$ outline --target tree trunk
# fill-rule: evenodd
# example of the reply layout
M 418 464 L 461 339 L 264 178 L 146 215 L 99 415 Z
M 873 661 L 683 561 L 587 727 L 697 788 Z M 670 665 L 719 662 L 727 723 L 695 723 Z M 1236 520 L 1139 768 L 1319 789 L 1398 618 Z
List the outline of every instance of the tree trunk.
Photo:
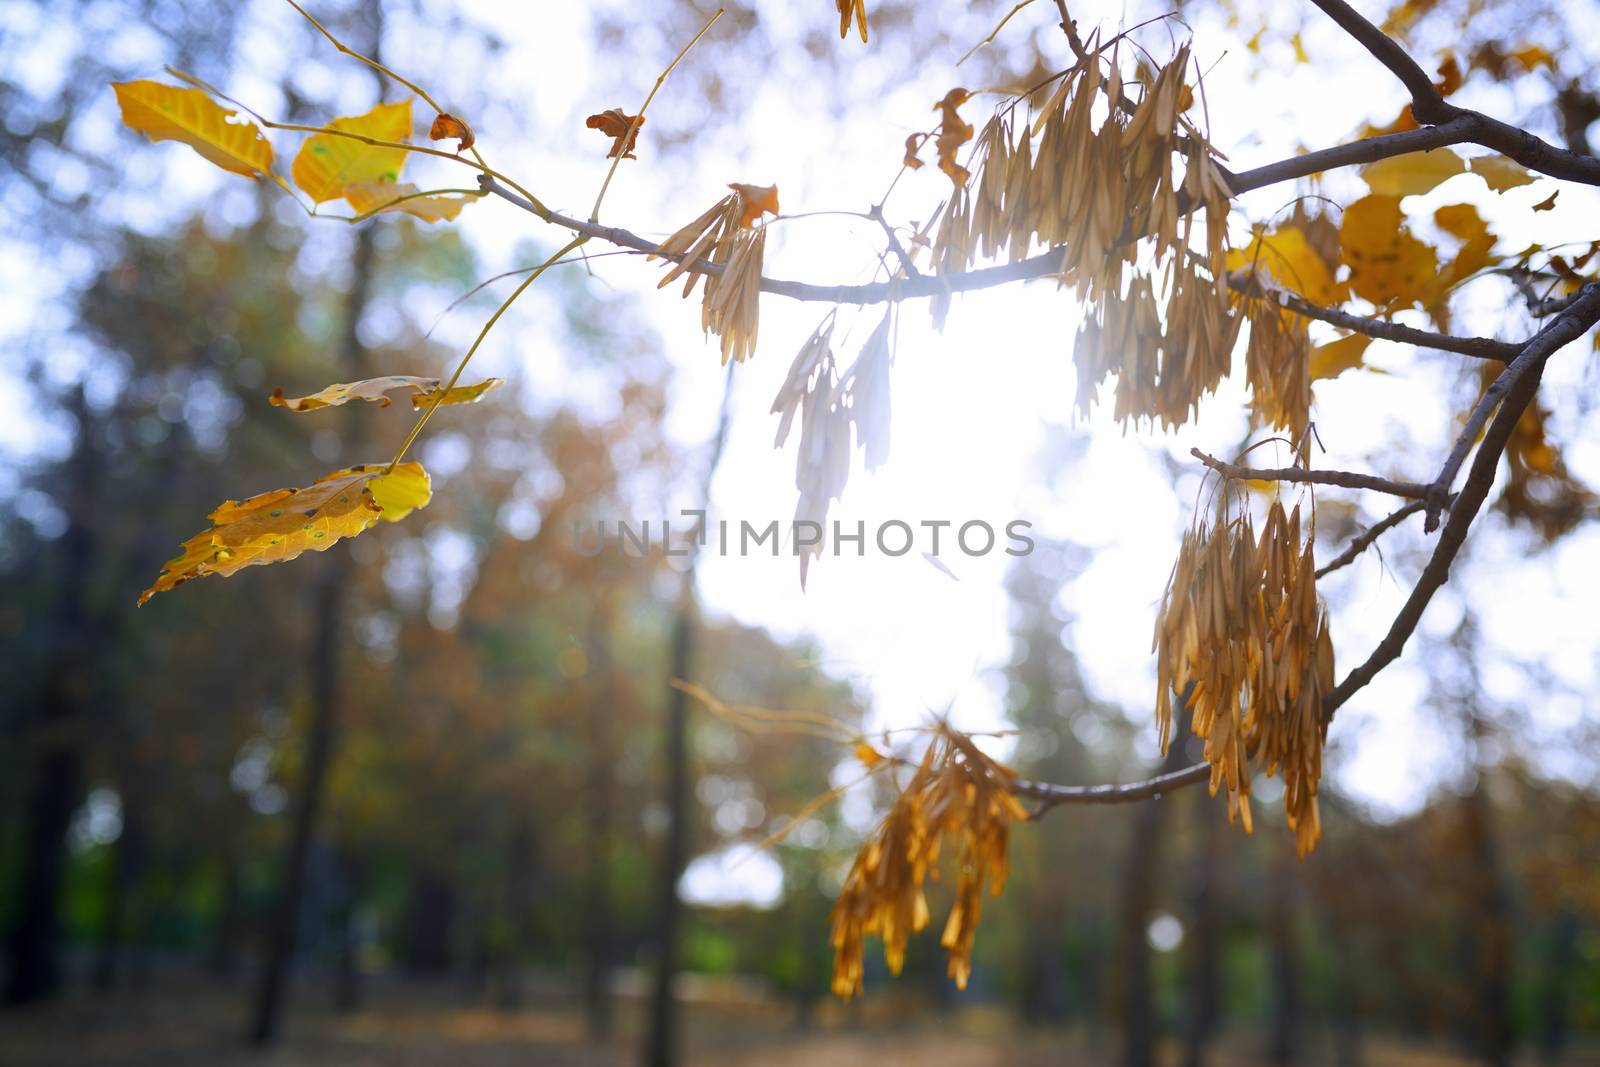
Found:
M 611 644 L 613 639 L 612 606 L 607 599 L 596 604 L 591 633 L 596 700 L 585 717 L 588 728 L 588 760 L 585 843 L 586 851 L 584 938 L 586 957 L 583 992 L 587 1032 L 591 1041 L 600 1042 L 610 1039 L 612 1024 L 611 978 L 613 917 L 610 879 L 614 790 L 615 744 L 614 717 L 615 693 Z
M 1219 854 L 1224 846 L 1225 823 L 1217 817 L 1216 806 L 1203 795 L 1191 794 L 1190 802 L 1198 822 L 1199 850 L 1194 860 L 1190 895 L 1192 908 L 1188 976 L 1188 1014 L 1184 1056 L 1185 1067 L 1203 1067 L 1207 1050 L 1219 1024 L 1222 981 L 1218 875 Z
M 122 793 L 122 825 L 120 834 L 114 845 L 91 981 L 97 991 L 108 992 L 116 987 L 120 973 L 121 955 L 126 938 L 131 899 L 142 876 L 146 859 L 147 847 L 140 802 L 134 789 Z
M 497 948 L 497 1004 L 503 1010 L 515 1010 L 522 1006 L 525 998 L 523 978 L 524 957 L 532 940 L 531 916 L 537 865 L 537 846 L 533 824 L 527 816 L 520 816 L 514 825 L 507 839 L 503 915 L 508 941 Z
M 90 519 L 105 469 L 81 386 L 72 394 L 68 406 L 77 420 L 78 439 L 68 472 L 67 513 L 70 519 L 60 547 L 64 575 L 52 627 L 52 645 L 31 734 L 37 748 L 24 816 L 13 921 L 7 937 L 7 972 L 3 999 L 9 1004 L 22 1004 L 50 997 L 60 989 L 60 892 L 66 858 L 66 833 L 84 792 L 84 749 L 88 732 L 89 648 L 93 642 L 86 619 L 86 578 L 98 548 Z
M 672 632 L 666 707 L 666 739 L 665 752 L 668 823 L 661 857 L 655 937 L 657 956 L 643 1055 L 645 1067 L 672 1067 L 679 1061 L 677 1004 L 674 996 L 682 906 L 678 885 L 687 862 L 689 809 L 688 714 L 686 694 L 670 681 L 690 678 L 697 621 L 696 579 L 699 547 L 693 543 L 682 578 Z M 701 491 L 701 506 L 709 513 L 711 488 L 727 437 L 734 380 L 730 364 L 721 405 L 719 421 Z M 702 535 L 710 520 L 702 515 Z
M 1272 984 L 1270 1036 L 1268 1050 L 1268 1061 L 1281 1067 L 1296 1063 L 1299 1052 L 1301 1002 L 1299 983 L 1299 958 L 1293 905 L 1297 883 L 1294 861 L 1288 854 L 1288 837 L 1276 843 L 1271 880 L 1272 887 L 1267 919 L 1270 942 Z
M 311 662 L 311 716 L 305 761 L 294 807 L 294 817 L 279 896 L 270 921 L 265 963 L 256 994 L 250 1039 L 260 1047 L 274 1043 L 280 1035 L 289 976 L 305 891 L 305 882 L 336 737 L 340 692 L 340 654 L 350 572 L 348 556 L 331 554 L 325 561 L 315 595 L 315 624 Z M 358 328 L 370 300 L 375 260 L 374 229 L 369 225 L 358 230 L 353 258 L 351 286 L 346 304 L 341 364 L 352 380 L 362 379 L 365 361 Z M 361 419 L 353 413 L 346 413 L 347 447 L 354 453 L 359 451 Z
M 1482 1061 L 1492 1067 L 1506 1067 L 1511 1061 L 1513 1034 L 1511 979 L 1513 939 L 1509 899 L 1489 804 L 1480 786 L 1462 798 L 1462 818 L 1469 858 L 1464 886 L 1468 896 L 1468 912 L 1472 917 L 1465 944 L 1468 966 L 1465 972 L 1473 986 L 1476 1003 L 1469 1021 L 1470 1039 Z
M 1163 796 L 1140 802 L 1136 807 L 1120 893 L 1121 911 L 1119 926 L 1122 992 L 1123 1064 L 1127 1067 L 1151 1067 L 1157 1022 L 1155 1017 L 1150 975 L 1151 963 L 1147 929 L 1154 903 L 1156 873 L 1159 865 L 1163 826 L 1170 801 Z M 1180 716 L 1160 774 L 1180 770 L 1187 762 L 1183 744 L 1188 735 L 1188 713 Z
M 1573 911 L 1562 910 L 1550 921 L 1545 938 L 1544 971 L 1540 981 L 1538 1040 L 1540 1062 L 1553 1065 L 1561 1060 L 1568 1041 L 1570 998 L 1574 966 L 1577 962 L 1580 924 Z

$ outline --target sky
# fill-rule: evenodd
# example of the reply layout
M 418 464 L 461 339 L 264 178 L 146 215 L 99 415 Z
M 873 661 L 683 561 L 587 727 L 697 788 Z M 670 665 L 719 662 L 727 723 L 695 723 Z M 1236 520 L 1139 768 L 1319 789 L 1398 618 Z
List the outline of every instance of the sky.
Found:
M 1155 610 L 1200 484 L 1188 447 L 1229 454 L 1247 431 L 1237 383 L 1203 402 L 1199 421 L 1171 435 L 1118 427 L 1104 411 L 1074 423 L 1072 346 L 1082 309 L 1048 282 L 957 297 L 942 334 L 932 330 L 925 301 L 908 301 L 899 315 L 892 385 L 892 441 L 889 462 L 871 475 L 855 465 L 845 497 L 829 515 L 845 524 L 982 520 L 1001 532 L 1014 519 L 1094 548 L 1090 567 L 1059 594 L 1091 687 L 1141 725 L 1151 721 L 1155 683 L 1150 641 Z M 700 581 L 710 612 L 818 642 L 826 669 L 855 682 L 870 700 L 873 727 L 908 726 L 940 712 L 971 730 L 1004 726 L 998 669 L 1011 658 L 1003 551 L 973 557 L 944 547 L 936 567 L 921 533 L 912 552 L 822 558 L 801 590 L 793 556 L 706 557 Z M 798 66 L 780 63 L 760 84 L 740 85 L 747 118 L 667 153 L 648 126 L 610 189 L 602 220 L 660 237 L 714 203 L 730 180 L 779 185 L 785 213 L 868 209 L 895 175 L 905 134 L 931 125 L 930 104 L 967 77 L 954 63 L 1011 5 L 975 5 L 963 46 L 914 58 L 900 41 L 865 50 L 852 38 L 864 76 L 845 87 L 847 123 L 807 101 Z M 385 60 L 441 95 L 488 93 L 516 110 L 517 136 L 501 137 L 505 108 L 473 118 L 484 154 L 559 210 L 585 215 L 606 168 L 601 140 L 581 119 L 606 107 L 636 108 L 659 70 L 593 48 L 584 6 L 463 3 L 462 11 L 506 37 L 509 58 L 489 61 L 396 15 Z M 1424 634 L 1446 636 L 1459 620 L 1464 596 L 1485 607 L 1484 685 L 1491 698 L 1522 707 L 1522 743 L 1547 771 L 1592 781 L 1596 767 L 1570 743 L 1584 712 L 1576 697 L 1531 691 L 1523 668 L 1532 663 L 1578 693 L 1600 685 L 1600 635 L 1591 622 L 1599 535 L 1591 525 L 1546 554 L 1487 522 L 1421 624 Z M 1258 27 L 1202 17 L 1193 22 L 1213 140 L 1237 169 L 1257 165 L 1392 118 L 1406 98 L 1382 69 L 1311 10 L 1275 4 L 1262 46 L 1277 71 L 1258 75 L 1242 44 Z M 1455 428 L 1438 400 L 1471 403 L 1459 360 L 1379 342 L 1367 352 L 1373 371 L 1317 384 L 1315 418 L 1326 452 L 1316 464 L 1428 481 Z M 1454 727 L 1424 706 L 1427 678 L 1412 649 L 1337 715 L 1328 772 L 1340 788 L 1379 815 L 1403 815 L 1464 773 L 1460 746 L 1440 742 Z M 775 452 L 771 404 L 795 353 L 829 307 L 766 296 L 756 357 L 735 369 L 731 437 L 714 486 L 712 518 L 764 526 L 794 513 L 794 442 Z M 660 335 L 675 369 L 669 428 L 678 441 L 698 445 L 713 434 L 724 380 L 715 340 L 701 337 L 698 301 L 654 289 L 660 267 L 616 256 L 595 262 L 596 283 L 616 289 Z M 178 146 L 140 147 L 119 127 L 109 90 L 82 132 L 86 145 L 126 151 L 129 191 L 115 207 L 140 228 L 162 229 L 205 203 L 221 214 L 243 210 L 248 190 Z M 1420 568 L 1421 529 L 1411 527 L 1325 583 L 1341 675 L 1378 642 Z M 1497 197 L 1470 174 L 1405 203 L 1424 238 L 1433 207 L 1471 201 L 1511 244 L 1571 240 L 1600 205 L 1593 190 L 1563 188 L 1556 211 L 1530 212 L 1556 186 L 1545 180 Z M 768 275 L 821 282 L 869 281 L 882 237 L 874 223 L 828 215 L 776 223 L 767 246 Z M 245 56 L 226 89 L 269 115 L 281 111 L 276 79 L 303 43 L 288 5 L 254 3 L 243 10 Z M 0 245 L 0 345 L 41 324 L 87 263 L 37 270 L 27 250 Z M 474 363 L 531 391 L 561 388 L 534 298 L 512 310 Z M 490 274 L 520 265 L 519 248 L 562 239 L 507 204 L 472 204 L 459 223 Z M 0 448 L 17 455 L 51 446 L 51 429 L 23 410 L 20 385 L 0 375 Z M 74 29 L 41 27 L 34 47 L 0 61 L 34 87 L 49 87 Z M 885 211 L 898 223 L 925 219 L 949 185 L 931 165 L 901 181 Z M 330 55 L 305 70 L 304 87 L 366 109 L 372 84 Z M 1570 468 L 1590 485 L 1600 485 L 1600 440 L 1589 414 L 1558 425 Z M 1516 339 L 1532 331 L 1509 299 L 1461 316 L 1460 329 Z M 1592 350 L 1582 342 L 1551 363 L 1547 391 L 1594 384 Z M 883 311 L 840 309 L 836 354 L 845 368 Z M 774 39 L 797 39 L 815 15 L 806 4 L 768 3 L 762 11 Z M 1241 198 L 1235 228 L 1271 219 L 1295 194 L 1286 185 Z M 1040 449 L 1066 434 L 1082 438 L 1082 459 L 1042 481 Z M 1015 17 L 996 48 L 1050 30 L 1052 5 L 1038 2 Z M 460 349 L 487 314 L 477 304 L 446 316 L 434 336 Z M 1505 114 L 1534 102 L 1501 89 L 1468 87 L 1458 102 Z M 158 51 L 159 39 L 134 26 L 118 44 L 131 68 Z M 1365 193 L 1354 173 L 1333 174 L 1319 191 L 1343 203 Z M 1081 23 L 1118 25 L 1121 7 L 1073 4 Z M 447 164 L 415 164 L 408 178 L 464 184 Z M 0 4 L 0 19 L 31 38 L 27 4 Z M 998 96 L 982 94 L 962 111 L 978 127 Z M 1291 33 L 1328 65 L 1295 66 Z M 1360 499 L 1367 522 L 1390 511 L 1389 499 Z M 655 107 L 687 107 L 669 78 Z M 683 63 L 717 63 L 714 36 Z M 727 885 L 726 870 L 701 868 L 703 886 Z M 1141 732 L 1141 755 L 1157 760 L 1153 728 Z M 1150 29 L 1141 40 L 1166 48 L 1167 30 Z M 417 312 L 430 324 L 451 296 Z M 1167 468 L 1173 458 L 1187 468 L 1175 487 Z

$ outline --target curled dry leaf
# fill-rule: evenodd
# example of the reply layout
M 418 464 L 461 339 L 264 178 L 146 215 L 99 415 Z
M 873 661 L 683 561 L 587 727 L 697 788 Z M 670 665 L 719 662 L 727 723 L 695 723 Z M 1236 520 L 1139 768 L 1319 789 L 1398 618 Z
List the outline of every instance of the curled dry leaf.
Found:
M 630 116 L 618 107 L 588 117 L 585 124 L 587 128 L 600 130 L 604 135 L 615 139 L 605 158 L 621 157 L 627 159 L 637 158 L 633 152 L 639 131 L 646 120 L 641 116 Z
M 280 489 L 220 505 L 210 516 L 212 527 L 185 542 L 182 554 L 166 563 L 154 584 L 140 595 L 138 604 L 196 577 L 229 576 L 246 567 L 288 561 L 307 551 L 323 551 L 341 539 L 358 535 L 381 518 L 396 522 L 431 499 L 430 479 L 419 463 L 404 463 L 387 472 L 383 464 L 362 465 L 332 472 L 305 489 Z
M 414 408 L 419 408 L 432 403 L 442 384 L 440 379 L 432 377 L 392 375 L 348 383 L 334 384 L 307 396 L 296 398 L 285 398 L 280 388 L 269 397 L 270 404 L 298 412 L 306 412 L 326 407 L 342 405 L 353 400 L 375 402 L 381 407 L 389 406 L 391 399 L 387 394 L 396 390 L 410 389 Z M 448 391 L 440 404 L 471 403 L 503 384 L 503 379 L 492 377 L 473 385 L 456 387 Z
M 967 169 L 956 162 L 956 154 L 960 147 L 972 139 L 975 130 L 959 116 L 957 108 L 969 99 L 971 94 L 963 88 L 958 87 L 949 91 L 933 108 L 941 114 L 941 120 L 935 140 L 938 157 L 938 167 L 958 186 L 965 186 L 972 175 Z
M 918 154 L 922 144 L 929 135 L 921 133 L 913 133 L 906 138 L 905 145 L 905 150 L 903 158 L 903 165 L 910 169 L 915 170 L 919 169 L 924 165 Z
M 413 183 L 377 182 L 356 182 L 345 186 L 344 197 L 354 210 L 361 215 L 392 212 L 399 212 L 411 215 L 428 223 L 454 220 L 465 206 L 477 198 L 470 196 L 421 195 L 421 190 Z
M 759 186 L 742 183 L 729 183 L 729 187 L 740 197 L 741 211 L 739 218 L 739 226 L 749 228 L 765 213 L 776 215 L 780 212 L 778 196 L 778 189 L 777 185 Z
M 222 108 L 200 89 L 178 87 L 151 81 L 112 83 L 125 125 L 157 142 L 171 140 L 188 144 L 209 161 L 230 172 L 254 178 L 268 173 L 274 158 L 272 146 L 253 122 L 237 121 L 237 112 Z
M 472 129 L 463 119 L 448 113 L 439 113 L 430 126 L 429 139 L 435 141 L 453 138 L 458 139 L 457 154 L 472 147 L 475 142 L 475 136 Z
M 291 175 L 295 183 L 317 204 L 342 197 L 350 184 L 373 182 L 397 182 L 408 154 L 403 147 L 370 144 L 355 137 L 331 133 L 317 133 L 307 138 L 293 161 Z M 363 115 L 335 118 L 327 128 L 374 140 L 395 143 L 408 141 L 412 132 L 412 103 L 408 99 L 397 103 L 378 105 Z

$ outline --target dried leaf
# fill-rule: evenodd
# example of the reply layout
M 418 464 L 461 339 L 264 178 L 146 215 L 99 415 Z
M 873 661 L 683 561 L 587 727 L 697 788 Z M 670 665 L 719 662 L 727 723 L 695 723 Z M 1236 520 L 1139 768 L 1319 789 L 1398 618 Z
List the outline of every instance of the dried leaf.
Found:
M 588 116 L 585 127 L 600 130 L 604 135 L 615 139 L 605 158 L 621 156 L 628 159 L 637 158 L 633 153 L 639 131 L 645 120 L 643 116 L 630 116 L 618 107 L 601 113 Z
M 864 44 L 868 39 L 867 14 L 864 0 L 836 0 L 836 6 L 840 16 L 840 39 L 847 37 L 852 21 L 856 24 L 860 38 Z
M 152 141 L 176 140 L 190 145 L 206 159 L 230 172 L 254 178 L 268 173 L 274 158 L 272 146 L 253 122 L 237 121 L 237 112 L 222 108 L 200 89 L 171 86 L 152 81 L 113 83 L 125 126 L 144 134 Z
M 382 517 L 394 522 L 427 503 L 432 494 L 428 475 L 418 463 L 404 463 L 386 473 L 383 464 L 363 465 L 332 472 L 305 489 L 278 489 L 237 502 L 227 501 L 210 514 L 213 526 L 185 542 L 182 554 L 165 564 L 156 582 L 139 596 L 139 604 L 190 579 L 214 575 L 229 576 L 246 567 L 288 561 L 307 551 L 322 551 L 343 538 L 357 536 Z
M 927 134 L 914 133 L 906 138 L 903 165 L 912 170 L 920 169 L 924 165 L 918 155 L 921 145 L 926 140 Z
M 1466 166 L 1460 157 L 1448 148 L 1440 148 L 1435 150 L 1392 157 L 1362 166 L 1359 173 L 1373 193 L 1396 197 L 1424 194 L 1451 177 L 1466 172 Z
M 403 148 L 369 144 L 355 138 L 329 133 L 317 133 L 308 138 L 293 161 L 291 175 L 295 183 L 318 204 L 344 196 L 347 187 L 354 183 L 377 182 L 397 182 L 408 154 Z M 400 142 L 409 140 L 412 130 L 411 99 L 392 104 L 379 104 L 364 115 L 337 118 L 328 124 L 329 128 L 381 141 Z
M 459 140 L 457 154 L 472 147 L 475 142 L 475 136 L 471 128 L 463 119 L 447 113 L 439 113 L 430 126 L 429 139 L 435 141 L 454 138 Z
M 735 191 L 741 199 L 742 211 L 739 221 L 739 226 L 747 228 L 753 226 L 763 213 L 770 213 L 775 215 L 780 213 L 777 185 L 759 186 L 741 183 L 729 183 L 729 188 Z
M 421 196 L 421 191 L 414 183 L 377 182 L 353 182 L 344 188 L 344 198 L 358 214 L 397 212 L 409 214 L 428 223 L 454 220 L 465 206 L 477 198 L 470 196 Z
M 1537 204 L 1533 205 L 1532 210 L 1537 212 L 1553 210 L 1556 205 L 1559 190 L 1555 190 L 1549 197 Z
M 971 94 L 963 88 L 958 87 L 949 91 L 932 109 L 941 113 L 941 120 L 935 141 L 939 160 L 938 167 L 958 186 L 965 186 L 971 176 L 967 169 L 956 162 L 956 154 L 960 147 L 972 139 L 975 130 L 958 115 L 957 108 L 968 100 Z
M 270 404 L 298 412 L 304 412 L 347 403 L 353 400 L 365 400 L 386 408 L 391 401 L 387 393 L 400 389 L 412 389 L 412 402 L 415 409 L 431 402 L 441 385 L 440 378 L 430 377 L 393 375 L 347 383 L 329 385 L 316 393 L 300 398 L 285 398 L 281 389 L 275 391 L 269 399 Z M 504 383 L 501 378 L 490 378 L 471 386 L 459 386 L 450 390 L 441 404 L 470 403 Z

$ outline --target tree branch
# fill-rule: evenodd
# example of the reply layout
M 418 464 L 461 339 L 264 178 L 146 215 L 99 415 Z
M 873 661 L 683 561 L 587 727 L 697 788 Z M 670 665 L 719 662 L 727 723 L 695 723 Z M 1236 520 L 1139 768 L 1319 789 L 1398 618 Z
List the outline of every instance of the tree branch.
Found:
M 1377 339 L 1388 340 L 1500 362 L 1509 362 L 1523 349 L 1521 344 L 1486 338 L 1472 338 L 1434 333 L 1380 319 L 1360 316 L 1315 304 L 1288 290 L 1267 291 L 1251 278 L 1229 276 L 1229 286 L 1235 291 L 1247 295 L 1264 295 L 1276 300 L 1284 307 L 1302 316 L 1336 325 Z
M 1016 795 L 1040 801 L 1040 805 L 1034 812 L 1032 818 L 1037 819 L 1054 807 L 1069 804 L 1112 804 L 1133 802 L 1161 796 L 1180 788 L 1209 779 L 1211 768 L 1208 763 L 1199 763 L 1183 769 L 1125 785 L 1067 786 L 1021 779 L 1013 783 L 1012 790 Z
M 1315 571 L 1315 577 L 1319 579 L 1330 573 L 1351 563 L 1378 539 L 1383 534 L 1423 508 L 1426 503 L 1422 500 L 1415 500 L 1404 505 L 1353 539 L 1344 552 Z
M 1330 719 L 1337 709 L 1399 655 L 1432 597 L 1448 578 L 1450 567 L 1496 477 L 1502 453 L 1520 417 L 1536 393 L 1546 360 L 1554 353 L 1600 321 L 1600 284 L 1591 283 L 1584 295 L 1528 343 L 1525 350 L 1527 372 L 1517 375 L 1480 445 L 1464 485 L 1457 496 L 1434 551 L 1415 587 L 1385 636 L 1366 661 L 1351 672 L 1324 701 L 1323 720 Z
M 1346 488 L 1375 490 L 1404 498 L 1423 499 L 1432 487 L 1419 483 L 1397 481 L 1373 475 L 1335 470 L 1316 470 L 1298 467 L 1274 468 L 1249 468 L 1221 460 L 1194 447 L 1189 453 L 1208 467 L 1229 479 L 1275 481 L 1332 485 Z
M 1417 121 L 1438 128 L 1454 126 L 1465 134 L 1461 140 L 1499 151 L 1527 167 L 1551 177 L 1600 186 L 1600 159 L 1553 146 L 1535 135 L 1482 114 L 1448 104 L 1432 80 L 1398 43 L 1353 9 L 1345 0 L 1310 0 L 1399 79 L 1412 97 L 1411 110 Z

